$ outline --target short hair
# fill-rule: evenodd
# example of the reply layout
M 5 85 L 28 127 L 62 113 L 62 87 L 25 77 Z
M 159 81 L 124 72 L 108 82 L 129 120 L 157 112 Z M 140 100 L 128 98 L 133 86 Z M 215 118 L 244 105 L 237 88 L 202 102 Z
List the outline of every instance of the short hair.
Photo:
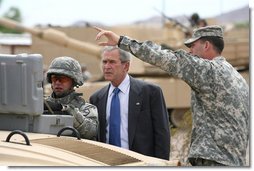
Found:
M 213 44 L 214 47 L 216 51 L 220 54 L 221 54 L 224 48 L 224 42 L 223 38 L 214 36 L 204 36 L 206 37 L 202 37 L 199 39 L 203 42 L 208 41 L 212 44 Z
M 121 49 L 116 46 L 106 46 L 102 49 L 102 53 L 100 54 L 102 54 L 106 51 L 110 52 L 108 51 L 118 50 L 120 55 L 119 57 L 121 62 L 126 62 L 130 61 L 131 56 L 130 53 L 125 51 Z M 101 56 L 102 58 L 102 55 Z

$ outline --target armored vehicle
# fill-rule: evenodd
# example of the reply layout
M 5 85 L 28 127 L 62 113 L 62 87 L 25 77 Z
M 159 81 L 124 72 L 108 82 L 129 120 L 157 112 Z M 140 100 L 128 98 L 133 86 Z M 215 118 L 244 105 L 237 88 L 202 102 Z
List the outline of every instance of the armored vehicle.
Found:
M 132 151 L 102 143 L 94 141 L 67 136 L 60 136 L 49 134 L 26 132 L 19 130 L 15 130 L 13 131 L 0 131 L 0 158 L 1 156 L 0 165 L 3 166 L 91 166 L 129 166 L 127 167 L 134 166 L 180 166 L 180 161 L 169 161 L 142 155 Z M 71 127 L 65 127 L 66 129 Z
M 96 33 L 95 29 L 89 27 L 81 28 L 35 28 L 27 27 L 16 22 L 5 18 L 0 18 L 0 24 L 4 26 L 24 32 L 32 33 L 33 37 L 33 44 L 30 52 L 43 54 L 44 57 L 43 62 L 45 66 L 49 65 L 53 58 L 60 55 L 65 56 L 71 55 L 81 63 L 85 63 L 93 76 L 91 79 L 77 90 L 83 94 L 84 99 L 88 100 L 91 94 L 109 82 L 103 81 L 102 73 L 100 67 L 100 51 L 101 49 L 94 40 Z M 167 107 L 169 111 L 171 120 L 176 127 L 178 124 L 178 120 L 190 107 L 190 88 L 186 83 L 179 79 L 168 76 L 168 74 L 160 69 L 149 64 L 143 62 L 137 58 L 133 57 L 131 61 L 131 65 L 129 71 L 130 75 L 143 80 L 157 84 L 161 87 L 164 95 Z M 177 49 L 179 48 L 186 49 L 183 43 L 186 37 L 186 28 L 182 28 L 180 24 L 176 25 L 173 21 L 169 21 L 164 24 L 164 27 L 150 25 L 149 27 L 144 25 L 116 26 L 109 29 L 119 34 L 130 36 L 142 41 L 143 40 L 152 40 L 166 48 Z M 249 83 L 249 28 L 246 29 L 233 29 L 225 31 L 225 48 L 222 55 L 225 56 L 230 63 L 239 70 Z M 46 86 L 45 93 L 48 94 L 51 92 L 50 86 Z M 67 36 L 67 33 L 72 36 L 74 37 Z
M 54 57 L 63 56 L 71 56 L 78 60 L 81 64 L 84 63 L 86 64 L 93 77 L 82 86 L 77 89 L 77 91 L 83 93 L 84 99 L 88 100 L 91 94 L 95 92 L 98 89 L 108 84 L 105 80 L 104 82 L 100 68 L 100 53 L 101 47 L 98 46 L 94 39 L 97 33 L 92 27 L 72 28 L 66 28 L 56 27 L 52 28 L 46 27 L 45 28 L 41 27 L 30 28 L 13 21 L 4 18 L 0 18 L 0 24 L 10 28 L 18 29 L 18 30 L 32 34 L 33 43 L 29 52 L 43 54 L 43 64 L 46 66 L 50 64 Z M 172 143 L 171 153 L 178 153 L 185 156 L 180 156 L 181 159 L 187 156 L 184 153 L 188 151 L 188 143 L 185 143 L 185 139 L 190 139 L 191 124 L 191 119 L 189 110 L 190 106 L 190 89 L 186 83 L 179 79 L 168 76 L 168 74 L 158 68 L 143 62 L 133 56 L 131 62 L 131 66 L 129 71 L 130 75 L 143 80 L 157 84 L 162 88 L 166 103 L 170 116 L 170 120 L 180 131 L 183 127 L 185 134 L 178 134 L 181 136 L 175 137 L 175 130 L 172 131 Z M 183 43 L 186 35 L 182 28 L 176 27 L 172 22 L 166 22 L 163 28 L 152 25 L 148 26 L 143 25 L 115 26 L 108 29 L 122 35 L 126 35 L 141 40 L 152 40 L 166 48 L 176 49 L 181 48 L 185 49 Z M 236 28 L 225 31 L 225 48 L 223 54 L 227 59 L 243 76 L 249 82 L 249 28 L 244 28 L 238 29 Z M 45 95 L 49 95 L 51 91 L 50 85 L 46 85 L 44 91 Z M 174 155 L 171 159 L 180 158 L 174 154 L 170 155 Z M 180 142 L 177 138 L 181 138 L 181 144 Z M 53 133 L 56 134 L 57 130 Z M 186 130 L 188 130 L 186 135 Z

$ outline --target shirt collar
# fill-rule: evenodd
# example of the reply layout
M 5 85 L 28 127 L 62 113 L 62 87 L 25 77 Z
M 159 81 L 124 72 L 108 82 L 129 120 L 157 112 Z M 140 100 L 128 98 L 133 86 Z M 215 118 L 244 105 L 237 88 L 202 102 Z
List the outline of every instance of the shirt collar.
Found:
M 130 78 L 128 74 L 127 74 L 124 79 L 118 87 L 122 93 L 125 93 L 123 94 L 127 93 L 128 88 L 130 84 Z M 109 94 L 111 96 L 113 92 L 114 88 L 115 90 L 115 85 L 114 87 L 111 83 L 110 85 Z

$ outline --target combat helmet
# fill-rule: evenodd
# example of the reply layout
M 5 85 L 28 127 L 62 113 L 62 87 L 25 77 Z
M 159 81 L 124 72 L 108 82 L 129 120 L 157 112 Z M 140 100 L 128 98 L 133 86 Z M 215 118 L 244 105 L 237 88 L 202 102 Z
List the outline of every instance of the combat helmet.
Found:
M 70 57 L 64 56 L 62 57 L 58 57 L 53 60 L 50 65 L 47 74 L 47 80 L 50 84 L 51 83 L 51 79 L 50 78 L 52 74 L 58 74 L 67 76 L 73 79 L 74 81 L 74 86 L 78 86 L 76 87 L 83 85 L 84 82 L 82 74 L 81 67 L 78 61 Z

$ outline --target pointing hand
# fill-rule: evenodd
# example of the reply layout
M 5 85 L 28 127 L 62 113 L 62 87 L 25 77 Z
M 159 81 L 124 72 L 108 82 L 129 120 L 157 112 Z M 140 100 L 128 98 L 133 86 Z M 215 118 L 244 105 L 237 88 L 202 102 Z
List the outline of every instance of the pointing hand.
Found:
M 112 31 L 104 30 L 98 27 L 94 26 L 92 27 L 98 31 L 100 32 L 96 35 L 96 39 L 94 40 L 98 40 L 97 41 L 101 39 L 102 36 L 104 36 L 108 39 L 107 42 L 99 42 L 98 44 L 101 46 L 115 46 L 117 45 L 120 38 L 120 36 L 113 32 Z

